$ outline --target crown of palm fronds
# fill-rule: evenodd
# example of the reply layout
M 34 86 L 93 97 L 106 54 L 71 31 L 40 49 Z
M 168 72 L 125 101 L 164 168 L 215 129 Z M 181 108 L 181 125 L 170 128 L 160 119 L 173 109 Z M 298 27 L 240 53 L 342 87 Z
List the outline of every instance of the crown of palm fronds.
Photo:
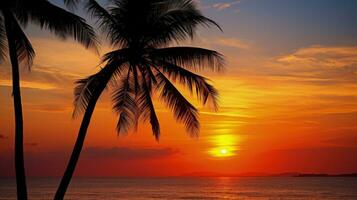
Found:
M 207 79 L 189 70 L 210 69 L 216 71 L 223 69 L 224 63 L 223 56 L 216 51 L 193 47 L 169 47 L 174 42 L 179 42 L 193 37 L 198 26 L 219 26 L 212 20 L 203 16 L 197 8 L 194 2 L 190 0 L 111 0 L 109 9 L 105 9 L 94 0 L 88 0 L 86 6 L 92 17 L 96 18 L 99 26 L 106 35 L 112 46 L 118 49 L 105 54 L 102 59 L 104 66 L 99 72 L 85 79 L 78 81 L 75 91 L 75 113 L 84 111 L 94 94 L 102 92 L 106 85 L 112 85 L 114 109 L 119 115 L 117 129 L 119 133 L 126 133 L 131 128 L 135 128 L 139 120 L 145 121 L 149 120 L 152 126 L 152 132 L 158 140 L 160 133 L 160 127 L 152 99 L 155 92 L 173 112 L 176 119 L 185 124 L 187 132 L 193 135 L 197 135 L 199 131 L 198 111 L 180 92 L 175 86 L 173 82 L 177 82 L 183 85 L 196 95 L 203 104 L 210 102 L 217 109 L 218 92 L 213 86 L 209 84 Z
M 7 47 L 5 27 L 6 24 L 11 32 L 10 36 L 15 44 L 15 48 L 19 61 L 25 64 L 29 67 L 32 65 L 32 61 L 35 54 L 31 44 L 20 25 L 26 26 L 30 22 L 31 22 L 54 33 L 59 37 L 64 39 L 70 37 L 83 44 L 86 48 L 90 48 L 98 52 L 97 49 L 98 43 L 94 30 L 87 24 L 86 24 L 84 19 L 65 10 L 52 4 L 46 0 L 1 0 L 0 5 L 0 61 L 6 57 L 6 51 Z

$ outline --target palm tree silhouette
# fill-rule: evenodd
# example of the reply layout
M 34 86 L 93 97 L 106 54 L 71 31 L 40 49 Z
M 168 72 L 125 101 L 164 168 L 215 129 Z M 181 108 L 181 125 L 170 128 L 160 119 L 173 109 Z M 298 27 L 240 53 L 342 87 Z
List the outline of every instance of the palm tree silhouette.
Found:
M 25 26 L 30 22 L 37 24 L 41 27 L 49 30 L 61 38 L 66 38 L 70 36 L 88 48 L 92 48 L 96 49 L 97 41 L 94 32 L 90 26 L 85 23 L 83 19 L 69 12 L 50 3 L 46 0 L 1 0 L 0 5 L 0 61 L 6 59 L 6 50 L 8 49 L 10 59 L 12 67 L 12 78 L 13 94 L 15 117 L 15 166 L 17 189 L 17 199 L 26 200 L 27 198 L 26 177 L 25 176 L 23 148 L 23 122 L 20 86 L 19 63 L 22 63 L 30 69 L 35 53 L 33 48 L 29 40 L 23 31 L 21 25 Z
M 109 40 L 111 45 L 116 49 L 104 55 L 102 59 L 103 68 L 95 74 L 78 81 L 74 93 L 75 97 L 74 106 L 74 116 L 84 112 L 83 118 L 75 145 L 66 170 L 57 191 L 55 196 L 56 200 L 63 199 L 75 169 L 95 106 L 104 89 L 110 86 L 113 90 L 113 108 L 119 115 L 117 126 L 118 133 L 126 133 L 131 128 L 136 128 L 139 120 L 145 121 L 150 120 L 154 136 L 159 140 L 160 130 L 159 121 L 156 115 L 152 99 L 154 93 L 158 93 L 160 97 L 173 112 L 177 121 L 184 122 L 187 132 L 193 135 L 197 135 L 199 131 L 198 111 L 180 92 L 171 81 L 176 81 L 184 85 L 200 99 L 203 104 L 210 102 L 217 109 L 217 90 L 207 82 L 207 79 L 190 71 L 190 69 L 202 69 L 207 67 L 216 71 L 223 69 L 224 61 L 222 55 L 215 51 L 201 48 L 189 47 L 176 47 L 170 46 L 174 42 L 179 42 L 189 38 L 193 38 L 196 28 L 200 25 L 207 26 L 214 25 L 221 29 L 214 21 L 203 16 L 191 0 L 110 0 L 112 6 L 107 10 L 102 7 L 94 0 L 88 0 L 86 6 L 91 16 L 97 18 L 99 26 Z

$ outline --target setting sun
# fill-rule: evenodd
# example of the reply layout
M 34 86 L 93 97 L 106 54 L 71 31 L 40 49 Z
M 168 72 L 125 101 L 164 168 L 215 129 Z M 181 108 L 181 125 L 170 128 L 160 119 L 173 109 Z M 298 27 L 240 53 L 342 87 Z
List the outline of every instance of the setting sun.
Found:
M 218 148 L 213 148 L 208 152 L 212 155 L 211 156 L 219 158 L 220 156 L 220 158 L 225 157 L 231 157 L 235 155 L 236 154 L 235 149 L 234 147 L 216 147 Z
M 228 150 L 227 152 L 227 149 L 222 149 L 220 150 L 221 154 L 225 155 L 223 154 L 227 154 Z
M 217 135 L 212 137 L 210 141 L 212 143 L 212 147 L 209 151 L 209 154 L 214 157 L 230 157 L 236 155 L 237 148 L 239 144 L 238 141 L 239 143 L 237 136 L 229 134 L 224 134 L 222 135 Z

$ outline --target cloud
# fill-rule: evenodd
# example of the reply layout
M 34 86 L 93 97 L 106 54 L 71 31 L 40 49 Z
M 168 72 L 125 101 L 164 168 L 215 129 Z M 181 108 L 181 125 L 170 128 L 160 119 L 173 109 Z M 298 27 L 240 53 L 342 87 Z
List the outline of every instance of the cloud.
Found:
M 296 82 L 305 83 L 313 85 L 326 85 L 349 84 L 357 84 L 357 46 L 313 46 L 301 48 L 292 53 L 284 55 L 271 59 L 271 62 L 265 63 L 266 73 L 264 76 L 270 75 L 277 78 L 283 78 L 286 80 L 291 80 Z
M 251 45 L 248 43 L 237 38 L 231 37 L 218 37 L 214 38 L 200 38 L 199 45 L 202 45 L 208 47 L 206 48 L 211 48 L 211 46 L 229 47 L 232 48 L 241 49 L 248 50 L 246 49 L 251 49 Z
M 163 148 L 159 149 L 149 148 L 131 148 L 121 147 L 105 148 L 93 147 L 89 147 L 83 151 L 83 156 L 84 158 L 105 159 L 112 158 L 110 159 L 123 160 L 127 160 L 148 159 L 154 159 L 166 157 L 177 154 L 178 152 L 179 151 L 171 148 Z
M 110 148 L 90 147 L 83 150 L 76 171 L 76 175 L 91 176 L 110 176 L 114 175 L 123 176 L 136 176 L 146 170 L 151 170 L 156 173 L 162 173 L 160 172 L 156 172 L 157 167 L 161 165 L 164 159 L 179 153 L 178 150 L 170 148 L 140 148 L 116 147 Z M 66 150 L 61 150 L 39 151 L 34 148 L 30 151 L 26 151 L 26 164 L 29 176 L 61 176 L 65 168 L 71 153 Z M 0 156 L 1 160 L 0 165 L 0 177 L 8 177 L 14 176 L 14 157 L 12 148 L 7 150 L 0 151 Z M 36 146 L 38 144 L 31 142 L 26 145 Z M 143 162 L 146 167 L 143 168 Z M 125 160 L 125 164 L 121 162 Z
M 212 43 L 215 44 L 223 46 L 236 48 L 243 49 L 249 49 L 250 47 L 250 45 L 238 39 L 234 38 L 215 38 Z
M 357 47 L 349 47 L 343 46 L 339 47 L 317 46 L 310 47 L 304 48 L 299 49 L 293 53 L 279 57 L 277 61 L 281 63 L 293 65 L 303 65 L 306 67 L 312 67 L 335 68 L 339 68 L 353 65 L 357 64 Z
M 277 171 L 297 171 L 315 173 L 315 172 L 334 173 L 354 173 L 357 168 L 357 159 L 354 158 L 357 152 L 357 148 L 329 147 L 312 147 L 314 148 L 288 149 L 272 150 L 265 153 L 259 155 L 256 159 L 262 161 L 258 163 L 265 163 L 264 168 L 265 170 L 273 169 Z M 273 160 L 275 162 L 270 162 Z
M 221 3 L 217 3 L 212 5 L 212 8 L 216 9 L 220 11 L 224 10 L 233 6 L 240 3 L 240 0 L 236 1 L 230 2 Z
M 73 82 L 78 79 L 97 71 L 97 66 L 99 62 L 99 57 L 96 55 L 86 50 L 80 45 L 70 40 L 66 41 L 57 40 L 55 37 L 45 38 L 37 38 L 32 38 L 32 43 L 36 51 L 36 56 L 34 63 L 30 71 L 21 68 L 21 86 L 25 88 L 45 90 L 51 90 L 67 88 L 73 88 Z M 9 61 L 2 63 L 3 65 L 0 69 L 0 86 L 11 86 L 11 69 Z M 104 45 L 103 50 L 108 50 Z
M 47 90 L 51 90 L 69 87 L 72 87 L 74 81 L 80 78 L 80 76 L 76 74 L 67 72 L 53 67 L 49 67 L 38 65 L 32 67 L 31 72 L 21 72 L 21 86 L 24 88 L 32 89 Z M 0 70 L 0 86 L 5 86 L 9 87 L 13 84 L 11 82 L 10 67 L 2 67 Z

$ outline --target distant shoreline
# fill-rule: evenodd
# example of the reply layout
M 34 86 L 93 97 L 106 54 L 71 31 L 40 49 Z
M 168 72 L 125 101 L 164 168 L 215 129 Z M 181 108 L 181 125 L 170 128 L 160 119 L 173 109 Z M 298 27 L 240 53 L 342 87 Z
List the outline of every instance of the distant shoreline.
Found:
M 292 177 L 357 177 L 357 173 L 353 173 L 351 174 L 299 174 L 295 176 Z
M 278 173 L 274 174 L 264 173 L 256 173 L 252 172 L 252 173 L 232 174 L 209 173 L 204 172 L 193 172 L 195 173 L 184 174 L 177 177 L 357 177 L 357 173 L 336 174 L 313 173 L 300 173 L 296 172 Z
M 229 174 L 209 173 L 190 173 L 186 174 L 169 176 L 111 176 L 113 177 L 107 176 L 80 176 L 74 177 L 75 179 L 98 178 L 126 178 L 130 179 L 131 178 L 135 179 L 140 178 L 146 179 L 146 178 L 150 179 L 151 178 L 226 178 L 224 177 L 231 178 L 239 178 L 239 177 L 243 178 L 248 177 L 246 178 L 253 177 L 262 178 L 267 177 L 265 178 L 274 177 L 297 177 L 295 178 L 304 177 L 357 177 L 357 173 L 341 174 L 331 174 L 315 173 L 317 174 L 311 173 L 279 173 L 275 174 L 261 173 L 251 173 L 233 174 Z M 58 178 L 60 177 L 50 176 L 38 176 L 40 177 L 34 176 L 29 176 L 29 178 Z M 8 176 L 4 177 L 0 177 L 0 179 L 12 179 L 16 178 L 11 176 Z

